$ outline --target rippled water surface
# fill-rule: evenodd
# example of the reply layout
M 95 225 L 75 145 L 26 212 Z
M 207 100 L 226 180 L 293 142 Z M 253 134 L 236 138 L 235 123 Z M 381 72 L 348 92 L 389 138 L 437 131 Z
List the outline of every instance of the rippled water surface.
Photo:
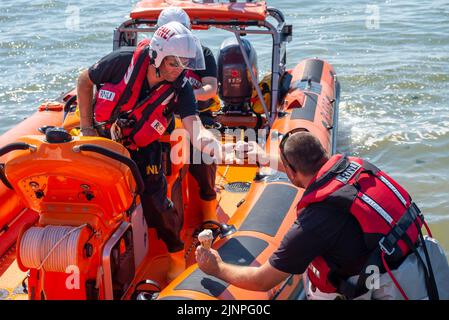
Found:
M 448 191 L 449 171 L 449 4 L 447 0 L 395 1 L 310 1 L 269 1 L 270 5 L 280 8 L 294 28 L 294 39 L 288 46 L 288 66 L 292 67 L 302 59 L 315 56 L 326 59 L 335 67 L 342 86 L 342 97 L 340 106 L 338 150 L 367 158 L 388 172 L 407 188 L 427 216 L 438 239 L 449 251 L 449 195 Z M 136 1 L 105 1 L 1 0 L 0 5 L 0 135 L 34 112 L 39 103 L 73 87 L 79 71 L 89 66 L 111 50 L 113 29 L 127 18 L 130 8 Z M 271 48 L 267 38 L 255 37 L 251 39 L 258 52 L 260 74 L 267 71 Z M 199 33 L 204 42 L 216 52 L 225 35 L 222 31 Z

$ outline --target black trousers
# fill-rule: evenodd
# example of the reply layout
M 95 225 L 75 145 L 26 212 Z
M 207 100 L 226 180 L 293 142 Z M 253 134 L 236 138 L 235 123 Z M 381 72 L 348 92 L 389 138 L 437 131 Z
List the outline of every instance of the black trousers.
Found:
M 155 141 L 148 146 L 137 150 L 129 150 L 132 159 L 135 161 L 144 180 L 145 186 L 145 192 L 141 198 L 144 216 L 149 227 L 155 227 L 158 237 L 163 240 L 167 247 L 169 252 L 178 252 L 184 248 L 184 244 L 180 237 L 180 233 L 183 223 L 183 215 L 177 211 L 171 200 L 167 198 L 167 181 L 161 166 L 162 158 L 162 149 L 159 141 Z
M 211 164 L 207 164 L 203 162 L 203 156 L 200 151 L 194 148 L 192 144 L 190 144 L 190 158 L 189 171 L 194 178 L 197 182 L 199 186 L 200 192 L 200 198 L 203 200 L 208 201 L 212 200 L 216 198 L 215 183 L 217 164 L 213 163 Z M 200 112 L 199 116 L 202 123 L 206 127 L 213 127 L 214 123 L 214 120 L 210 111 L 206 111 L 204 112 Z M 202 160 L 198 163 L 194 163 L 194 159 L 195 157 Z M 206 107 L 210 106 L 207 102 Z
M 217 165 L 216 163 L 208 164 L 204 163 L 202 159 L 202 155 L 200 151 L 193 148 L 192 144 L 190 144 L 190 158 L 189 171 L 194 178 L 197 182 L 199 186 L 200 192 L 200 198 L 203 200 L 208 201 L 212 200 L 216 198 L 215 183 Z M 199 160 L 197 159 L 201 159 L 201 163 L 194 163 L 194 160 Z M 196 153 L 196 156 L 193 155 Z

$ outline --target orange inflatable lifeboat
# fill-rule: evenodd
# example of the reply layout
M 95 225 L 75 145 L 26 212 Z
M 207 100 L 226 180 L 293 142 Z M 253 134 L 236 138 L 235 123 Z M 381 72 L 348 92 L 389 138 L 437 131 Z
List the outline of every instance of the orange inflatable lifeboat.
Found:
M 262 299 L 299 299 L 303 290 L 301 275 L 293 275 L 280 285 L 266 292 L 257 292 L 240 289 L 202 272 L 197 266 L 194 256 L 198 233 L 205 228 L 212 229 L 214 237 L 213 247 L 217 249 L 224 261 L 240 265 L 256 266 L 264 263 L 277 247 L 296 218 L 296 205 L 304 192 L 291 184 L 284 173 L 277 170 L 275 165 L 257 163 L 247 159 L 238 163 L 219 164 L 216 179 L 218 221 L 201 222 L 198 185 L 184 162 L 176 163 L 170 161 L 170 152 L 178 146 L 179 140 L 167 135 L 162 138 L 165 172 L 168 183 L 168 196 L 184 215 L 183 236 L 187 269 L 171 282 L 167 278 L 169 258 L 165 244 L 157 238 L 155 230 L 146 226 L 139 197 L 144 187 L 138 169 L 123 146 L 106 138 L 78 136 L 79 116 L 76 107 L 75 91 L 71 91 L 52 104 L 52 109 L 44 107 L 33 116 L 0 138 L 1 179 L 0 194 L 1 224 L 7 226 L 0 236 L 1 244 L 8 234 L 9 241 L 0 255 L 0 287 L 6 299 L 193 299 L 197 300 Z M 143 0 L 131 11 L 131 19 L 119 26 L 114 36 L 114 48 L 135 45 L 138 33 L 154 31 L 157 16 L 168 4 L 181 6 L 190 15 L 193 26 L 198 29 L 218 28 L 232 32 L 235 38 L 223 41 L 218 59 L 219 107 L 212 112 L 213 128 L 222 134 L 223 142 L 258 139 L 268 153 L 277 155 L 281 137 L 291 130 L 299 128 L 315 134 L 330 153 L 335 153 L 339 94 L 340 88 L 331 64 L 316 58 L 304 60 L 290 70 L 286 69 L 285 45 L 291 38 L 291 26 L 285 23 L 282 13 L 276 9 L 267 7 L 264 1 L 240 3 L 200 3 L 196 1 L 167 1 Z M 254 47 L 239 36 L 243 34 L 267 34 L 274 40 L 271 73 L 258 83 Z M 276 26 L 266 20 L 270 17 L 275 19 Z M 177 119 L 176 126 L 180 128 L 182 123 Z
M 25 223 L 35 221 L 39 215 L 28 209 L 14 190 L 0 182 L 0 257 L 3 257 L 15 242 L 20 228 Z M 46 102 L 39 106 L 37 112 L 16 126 L 0 136 L 0 146 L 3 146 L 26 134 L 42 134 L 38 129 L 46 125 L 53 126 L 61 125 L 63 116 L 62 109 L 63 111 L 64 101 L 59 100 L 51 102 Z M 0 168 L 4 163 L 5 157 L 0 156 Z

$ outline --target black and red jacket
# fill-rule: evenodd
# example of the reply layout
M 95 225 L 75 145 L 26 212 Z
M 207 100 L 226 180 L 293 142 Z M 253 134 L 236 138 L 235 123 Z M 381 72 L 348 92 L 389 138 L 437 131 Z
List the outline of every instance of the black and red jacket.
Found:
M 196 73 L 192 70 L 187 70 L 185 74 L 185 78 L 189 81 L 193 89 L 198 89 L 202 87 L 202 84 L 201 77 Z
M 138 45 L 134 53 L 128 69 L 123 78 L 118 84 L 106 83 L 99 89 L 96 96 L 94 108 L 95 120 L 98 123 L 104 123 L 108 129 L 118 118 L 125 119 L 133 125 L 121 126 L 122 143 L 128 148 L 133 149 L 146 146 L 158 139 L 166 130 L 168 125 L 166 108 L 175 96 L 174 83 L 162 82 L 152 90 L 150 94 L 144 101 L 137 103 L 141 89 L 146 77 L 150 59 L 148 51 L 149 49 L 149 39 L 144 39 Z
M 369 250 L 373 251 L 379 249 L 379 242 L 382 244 L 392 236 L 392 229 L 396 231 L 404 229 L 392 242 L 394 246 L 384 249 L 390 254 L 388 258 L 392 261 L 398 261 L 410 253 L 410 244 L 416 243 L 418 236 L 418 230 L 414 222 L 421 227 L 423 220 L 422 216 L 414 214 L 419 211 L 413 203 L 408 193 L 393 179 L 372 164 L 362 159 L 340 155 L 335 155 L 327 161 L 307 187 L 297 207 L 298 215 L 311 204 L 330 200 L 345 209 L 356 218 L 363 232 L 365 242 Z M 339 284 L 335 282 L 335 272 L 323 257 L 317 257 L 310 264 L 307 270 L 308 277 L 313 285 L 323 292 L 332 293 L 337 292 Z M 406 219 L 410 214 L 412 219 Z

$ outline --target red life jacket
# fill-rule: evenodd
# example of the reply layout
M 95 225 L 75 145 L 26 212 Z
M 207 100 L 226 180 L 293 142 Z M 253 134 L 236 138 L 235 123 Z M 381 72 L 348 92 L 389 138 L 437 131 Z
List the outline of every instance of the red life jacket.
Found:
M 122 138 L 122 143 L 128 148 L 133 149 L 146 146 L 158 139 L 165 131 L 167 127 L 167 119 L 164 112 L 167 106 L 174 96 L 174 84 L 167 82 L 163 82 L 158 85 L 143 102 L 137 104 L 141 89 L 145 80 L 150 60 L 148 52 L 149 39 L 144 39 L 138 45 L 134 53 L 129 67 L 122 80 L 117 84 L 105 83 L 97 93 L 95 101 L 94 110 L 95 118 L 96 122 L 105 123 L 107 128 L 120 117 L 122 120 L 120 125 Z M 126 118 L 128 125 L 124 125 L 123 118 Z
M 335 155 L 322 167 L 306 189 L 297 207 L 299 217 L 304 208 L 314 203 L 329 201 L 345 208 L 356 218 L 362 230 L 367 248 L 372 251 L 379 248 L 379 243 L 393 233 L 389 232 L 395 227 L 400 227 L 405 219 L 399 220 L 414 208 L 419 211 L 411 201 L 411 197 L 397 182 L 372 164 L 359 158 Z M 323 292 L 330 293 L 337 292 L 337 286 L 332 280 L 335 272 L 323 257 L 317 257 L 312 261 L 307 270 L 308 277 L 313 285 Z M 407 225 L 404 236 L 395 243 L 394 247 L 387 250 L 391 262 L 399 261 L 409 253 L 411 249 L 406 242 L 416 243 L 419 235 L 417 227 L 412 223 Z M 420 227 L 423 223 L 423 216 L 417 215 L 410 220 L 418 223 Z

